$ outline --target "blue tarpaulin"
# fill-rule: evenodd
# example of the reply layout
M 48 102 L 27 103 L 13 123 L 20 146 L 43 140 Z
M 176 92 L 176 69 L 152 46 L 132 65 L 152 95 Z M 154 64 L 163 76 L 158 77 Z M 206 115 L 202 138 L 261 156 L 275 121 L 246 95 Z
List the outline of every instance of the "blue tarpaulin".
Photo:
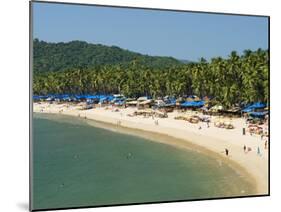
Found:
M 167 107 L 168 104 L 169 106 L 177 104 L 176 103 L 176 99 L 174 98 L 170 98 L 165 101 Z
M 102 95 L 99 100 L 99 103 L 107 102 L 108 101 L 109 102 L 113 100 L 114 98 L 114 96 L 110 95 Z
M 264 118 L 266 114 L 267 116 L 268 112 L 266 111 L 263 112 L 250 112 L 249 115 L 253 117 L 260 118 Z
M 244 112 L 248 112 L 246 113 L 254 111 L 256 109 L 262 109 L 266 107 L 266 104 L 259 102 L 255 102 L 257 103 L 254 103 L 246 107 L 241 111 Z
M 241 111 L 247 113 L 250 112 L 251 112 L 255 109 L 248 108 L 246 108 Z
M 203 107 L 205 103 L 204 101 L 189 101 L 191 102 L 188 101 L 181 104 L 182 107 Z
M 40 100 L 44 98 L 44 96 L 40 96 L 34 95 L 33 98 L 33 100 Z
M 253 109 L 261 109 L 266 107 L 266 104 L 259 102 L 255 102 L 257 103 L 254 103 L 251 105 L 246 108 Z
M 114 98 L 112 95 L 100 95 L 82 94 L 49 94 L 47 95 L 33 95 L 33 99 L 35 100 L 46 99 L 52 100 L 56 99 L 65 101 L 78 100 L 84 99 L 89 100 L 93 100 L 100 101 L 101 99 L 106 100 L 104 99 L 111 100 Z

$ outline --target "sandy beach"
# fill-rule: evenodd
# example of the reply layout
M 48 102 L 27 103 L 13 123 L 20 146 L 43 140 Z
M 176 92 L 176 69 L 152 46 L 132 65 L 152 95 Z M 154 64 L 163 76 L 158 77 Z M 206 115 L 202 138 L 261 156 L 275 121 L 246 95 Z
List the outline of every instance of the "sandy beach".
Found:
M 192 124 L 186 121 L 173 119 L 177 116 L 182 115 L 182 112 L 176 111 L 168 114 L 168 118 L 146 118 L 142 116 L 136 116 L 132 117 L 127 115 L 135 113 L 133 112 L 137 110 L 136 108 L 120 108 L 116 111 L 110 107 L 98 107 L 87 110 L 80 110 L 78 105 L 39 103 L 33 103 L 33 111 L 37 113 L 41 113 L 60 114 L 74 116 L 122 126 L 124 127 L 162 134 L 177 138 L 185 141 L 187 146 L 191 144 L 197 145 L 219 155 L 231 163 L 235 164 L 246 172 L 251 178 L 256 186 L 257 191 L 256 195 L 261 195 L 268 194 L 268 148 L 265 149 L 264 145 L 266 138 L 262 139 L 259 135 L 242 134 L 242 129 L 247 127 L 246 126 L 245 120 L 241 118 L 233 118 L 231 121 L 235 128 L 230 130 L 215 127 L 214 124 L 215 117 L 211 118 L 210 128 L 206 123 Z M 185 143 L 174 142 L 170 141 L 169 144 L 179 147 L 184 147 Z M 244 152 L 243 147 L 251 147 L 251 151 Z M 229 149 L 229 155 L 225 156 L 225 148 Z M 260 150 L 260 154 L 258 154 L 258 147 Z M 158 124 L 155 123 L 157 120 Z

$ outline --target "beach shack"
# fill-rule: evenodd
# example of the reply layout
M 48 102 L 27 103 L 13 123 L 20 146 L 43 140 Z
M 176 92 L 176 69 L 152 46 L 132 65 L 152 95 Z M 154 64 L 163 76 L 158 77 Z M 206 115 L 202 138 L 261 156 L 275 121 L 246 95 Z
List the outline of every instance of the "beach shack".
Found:
M 173 112 L 173 111 L 175 107 L 175 103 L 166 103 L 162 105 L 161 105 L 158 107 L 160 111 L 167 113 L 169 112 Z
M 230 117 L 240 117 L 241 115 L 241 108 L 237 106 L 236 107 L 232 107 L 228 109 L 224 109 L 220 110 L 220 115 L 222 115 Z
M 164 103 L 165 103 L 162 107 L 161 109 L 165 112 L 173 112 L 173 111 L 176 107 L 176 105 L 177 99 L 174 97 L 169 96 L 164 98 Z
M 120 94 L 114 94 L 112 100 L 109 102 L 113 105 L 111 106 L 125 107 L 126 105 L 126 99 L 124 95 Z
M 268 110 L 264 110 L 266 109 L 266 104 L 260 102 L 256 102 L 256 103 L 251 104 L 247 106 L 242 110 L 241 114 L 243 114 L 246 119 L 247 117 L 247 123 L 252 124 L 256 124 L 260 125 L 265 123 L 267 120 L 268 114 Z
M 165 102 L 161 99 L 156 99 L 158 100 L 154 100 L 154 106 L 157 108 L 163 107 L 165 104 Z
M 137 107 L 137 103 L 138 103 L 136 98 L 126 98 L 126 106 L 131 107 Z
M 146 96 L 141 96 L 143 97 L 139 97 L 137 100 L 137 108 L 140 109 L 151 108 L 151 107 L 153 104 L 153 100 L 150 98 Z
M 151 99 L 149 99 L 138 103 L 138 109 L 142 109 L 151 108 L 151 107 L 153 104 L 153 100 Z
M 136 100 L 132 100 L 130 101 L 126 101 L 126 105 L 130 107 L 137 107 L 138 101 Z
M 221 115 L 221 111 L 225 110 L 225 109 L 222 105 L 218 104 L 217 104 L 213 106 L 208 110 L 204 112 L 204 114 L 213 115 Z

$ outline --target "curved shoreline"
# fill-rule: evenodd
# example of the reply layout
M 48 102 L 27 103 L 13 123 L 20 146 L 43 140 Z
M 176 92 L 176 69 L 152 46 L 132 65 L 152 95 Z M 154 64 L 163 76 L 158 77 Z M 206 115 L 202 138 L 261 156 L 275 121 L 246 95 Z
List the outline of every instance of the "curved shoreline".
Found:
M 237 154 L 241 151 L 240 148 L 222 139 L 194 132 L 192 130 L 175 128 L 173 127 L 164 125 L 163 120 L 161 120 L 160 125 L 155 126 L 153 122 L 149 123 L 145 123 L 148 119 L 137 117 L 129 117 L 120 115 L 120 117 L 112 116 L 109 112 L 108 114 L 102 113 L 102 108 L 84 111 L 80 111 L 77 109 L 66 109 L 65 107 L 63 112 L 55 105 L 48 108 L 49 109 L 41 112 L 39 106 L 35 104 L 34 112 L 43 113 L 67 115 L 69 116 L 82 118 L 86 116 L 86 120 L 92 120 L 104 126 L 96 126 L 99 127 L 111 130 L 117 130 L 117 132 L 130 134 L 135 136 L 139 136 L 153 141 L 170 145 L 177 148 L 191 149 L 226 162 L 229 166 L 240 174 L 246 177 L 247 181 L 253 185 L 255 189 L 255 193 L 250 195 L 264 195 L 268 194 L 268 189 L 267 182 L 268 173 L 262 173 L 259 167 L 263 167 L 263 170 L 267 170 L 267 157 L 262 160 L 254 154 Z M 224 150 L 222 144 L 231 150 L 229 157 L 223 156 Z

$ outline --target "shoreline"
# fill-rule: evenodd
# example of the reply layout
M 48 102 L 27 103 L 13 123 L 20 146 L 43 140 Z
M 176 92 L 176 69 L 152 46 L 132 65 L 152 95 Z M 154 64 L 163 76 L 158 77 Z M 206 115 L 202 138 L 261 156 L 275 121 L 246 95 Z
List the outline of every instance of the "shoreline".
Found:
M 169 114 L 169 118 L 161 119 L 156 119 L 160 122 L 157 126 L 151 118 L 135 117 L 126 116 L 136 110 L 132 108 L 123 109 L 119 109 L 119 112 L 113 112 L 104 108 L 96 108 L 88 110 L 80 110 L 74 106 L 70 107 L 63 104 L 52 104 L 44 103 L 42 104 L 34 103 L 33 110 L 36 113 L 57 114 L 83 118 L 91 125 L 88 120 L 92 120 L 97 122 L 101 125 L 108 125 L 99 127 L 111 130 L 113 128 L 121 133 L 125 133 L 145 138 L 152 141 L 170 145 L 177 148 L 186 149 L 190 149 L 224 161 L 232 168 L 239 173 L 242 173 L 255 188 L 256 193 L 252 195 L 264 195 L 268 194 L 268 151 L 262 149 L 262 143 L 259 138 L 253 136 L 238 136 L 238 131 L 228 130 L 212 127 L 199 130 L 193 125 L 181 120 L 174 120 L 173 118 L 176 114 Z M 253 151 L 246 153 L 243 152 L 243 144 L 252 145 Z M 258 145 L 262 150 L 262 155 L 258 156 L 253 148 Z M 229 148 L 230 152 L 228 157 L 224 155 L 224 148 Z M 108 124 L 113 125 L 110 128 Z M 218 134 L 219 130 L 223 132 Z M 241 121 L 239 118 L 237 121 Z

